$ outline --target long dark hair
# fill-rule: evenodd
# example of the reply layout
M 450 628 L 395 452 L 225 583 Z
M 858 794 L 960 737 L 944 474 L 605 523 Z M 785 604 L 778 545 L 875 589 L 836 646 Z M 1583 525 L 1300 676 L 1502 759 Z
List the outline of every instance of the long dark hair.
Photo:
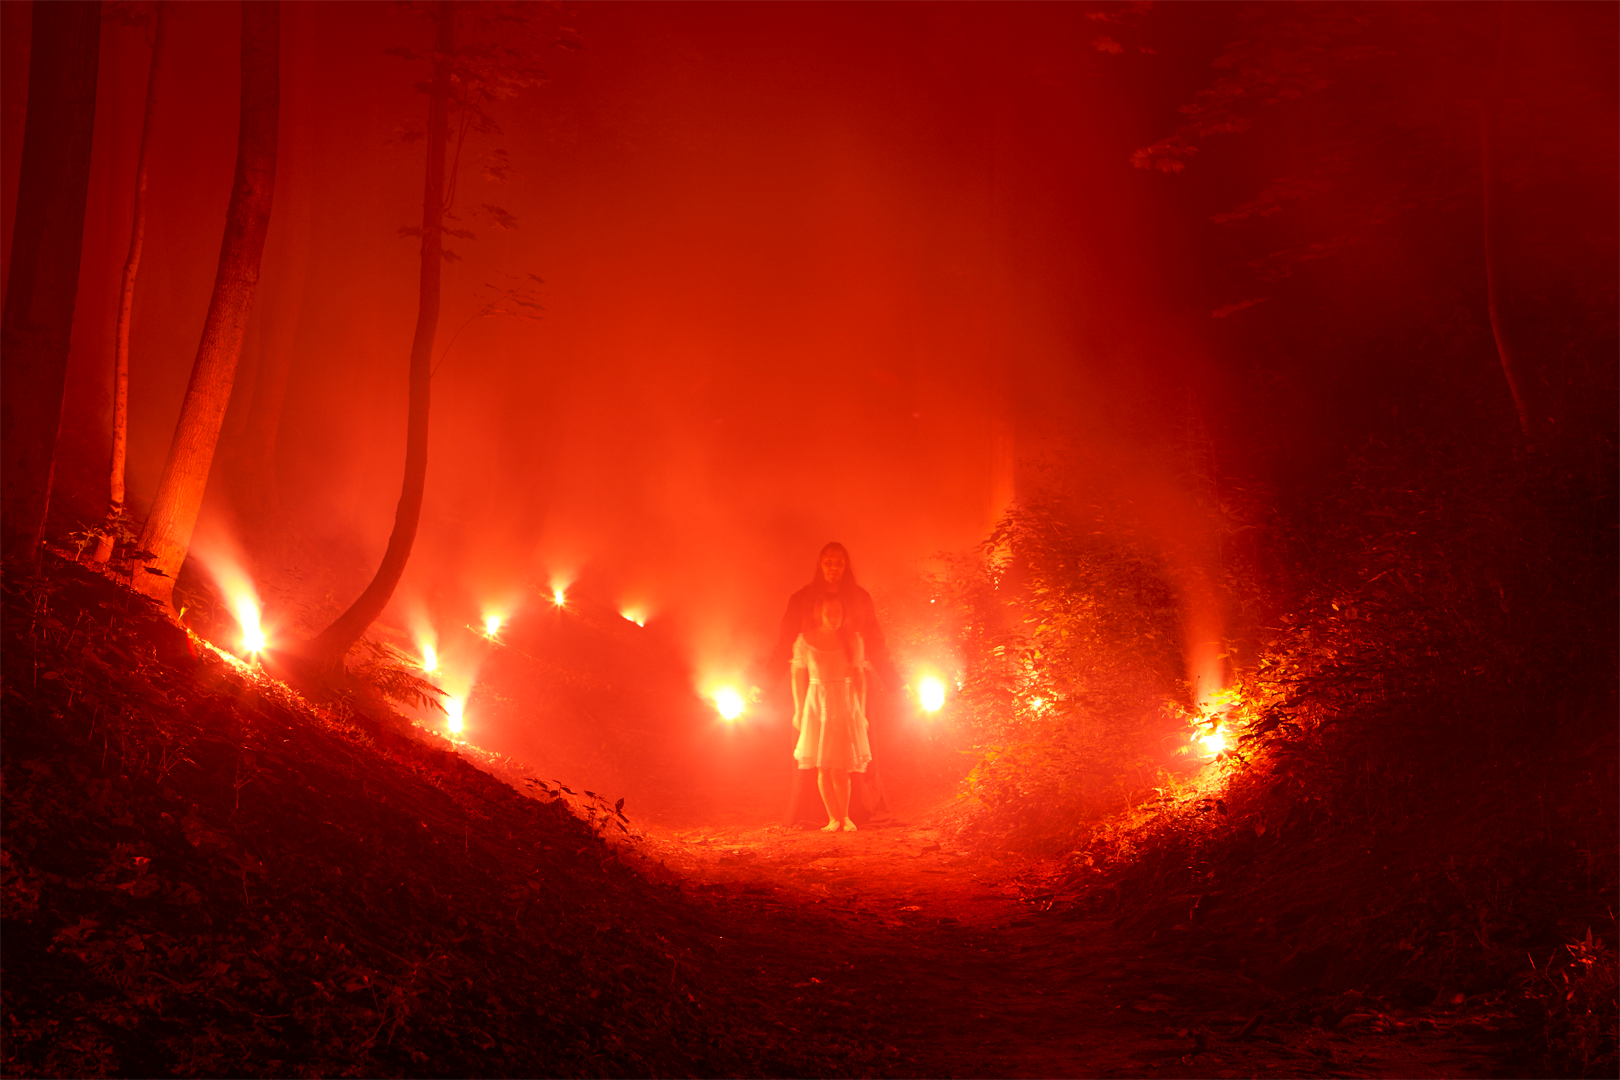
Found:
M 821 560 L 829 553 L 835 551 L 843 555 L 845 562 L 845 569 L 837 591 L 842 594 L 846 585 L 853 587 L 857 584 L 853 571 L 849 553 L 843 544 L 838 542 L 828 542 L 820 551 L 817 557 L 813 576 L 811 584 L 820 587 L 824 586 L 825 582 L 821 566 Z

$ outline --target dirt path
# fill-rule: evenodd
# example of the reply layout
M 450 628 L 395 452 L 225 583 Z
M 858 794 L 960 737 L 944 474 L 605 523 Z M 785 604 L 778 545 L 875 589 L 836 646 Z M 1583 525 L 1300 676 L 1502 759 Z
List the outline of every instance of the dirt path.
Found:
M 1504 1070 L 1486 1032 L 1468 1032 L 1443 1014 L 1390 1013 L 1386 1004 L 1367 1005 L 1342 1026 L 1331 1008 L 1322 1024 L 1283 1015 L 1272 992 L 1234 973 L 1200 966 L 1195 943 L 1184 939 L 1156 948 L 1125 943 L 1108 922 L 1078 917 L 1030 895 L 1031 868 L 957 851 L 938 829 L 904 820 L 875 824 L 851 836 L 769 827 L 646 828 L 636 849 L 652 873 L 716 904 L 735 932 L 718 936 L 714 949 L 740 966 L 757 967 L 762 1016 L 778 1010 L 785 1036 L 849 1042 L 852 1072 L 931 1075 L 1398 1076 L 1494 1075 Z

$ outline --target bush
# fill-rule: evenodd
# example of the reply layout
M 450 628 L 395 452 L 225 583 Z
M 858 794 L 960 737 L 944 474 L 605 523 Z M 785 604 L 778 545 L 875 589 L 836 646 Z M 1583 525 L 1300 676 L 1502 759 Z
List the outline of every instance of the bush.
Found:
M 951 647 L 960 667 L 953 717 L 971 733 L 978 761 L 966 780 L 966 829 L 982 840 L 1038 854 L 1070 850 L 1090 823 L 1125 805 L 1133 794 L 1153 785 L 1171 744 L 1184 745 L 1185 721 L 1178 607 L 1157 557 L 1127 533 L 1086 531 L 1049 503 L 1015 507 L 977 552 L 949 559 L 945 571 L 931 580 L 935 633 Z
M 1449 461 L 1421 446 L 1373 447 L 1328 489 L 1335 492 L 1270 537 L 1275 561 L 1309 569 L 1311 574 L 1262 646 L 1259 662 L 1237 687 L 1250 721 L 1243 743 L 1291 759 L 1318 798 L 1330 789 L 1356 795 L 1369 815 L 1413 785 L 1433 790 L 1520 754 L 1527 742 L 1543 754 L 1549 736 L 1583 739 L 1614 694 L 1615 585 L 1612 555 L 1615 543 L 1612 493 L 1553 461 Z
M 1612 1075 L 1615 1043 L 1615 850 L 1616 541 L 1612 468 L 1584 469 L 1551 453 L 1521 459 L 1480 446 L 1439 453 L 1424 445 L 1371 445 L 1313 499 L 1281 506 L 1261 539 L 1262 563 L 1288 568 L 1292 589 L 1275 589 L 1277 617 L 1256 632 L 1256 661 L 1240 672 L 1224 724 L 1238 739 L 1219 767 L 1097 827 L 1067 862 L 1068 894 L 1145 934 L 1198 925 L 1199 948 L 1288 993 L 1355 989 L 1421 1008 L 1462 994 L 1476 1011 L 1510 999 L 1515 1018 L 1488 1021 L 1537 1036 L 1526 1050 L 1554 1075 Z M 1320 958 L 1320 969 L 1301 974 L 1301 956 Z

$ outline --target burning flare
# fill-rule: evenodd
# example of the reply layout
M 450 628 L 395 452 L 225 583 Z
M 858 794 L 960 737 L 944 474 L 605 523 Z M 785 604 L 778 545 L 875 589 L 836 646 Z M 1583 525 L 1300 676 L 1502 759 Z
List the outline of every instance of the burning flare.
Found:
M 918 681 L 918 692 L 919 702 L 924 711 L 931 713 L 938 712 L 943 706 L 946 694 L 946 689 L 942 680 L 933 676 L 925 676 Z
M 554 588 L 553 593 L 553 602 L 558 607 L 564 606 L 566 599 L 566 593 L 564 589 L 560 588 Z
M 247 654 L 254 654 L 264 651 L 266 643 L 260 625 L 258 604 L 252 596 L 244 592 L 235 597 L 232 605 L 243 634 L 242 647 Z
M 621 611 L 622 617 L 638 626 L 645 626 L 647 617 L 646 612 L 642 609 L 633 607 L 629 607 Z
M 422 656 L 422 668 L 425 673 L 438 673 L 438 664 L 435 647 L 431 644 L 425 642 L 421 644 Z
M 1195 741 L 1199 744 L 1205 754 L 1214 757 L 1226 750 L 1227 746 L 1225 733 L 1217 726 L 1212 730 L 1195 737 Z
M 486 615 L 485 620 L 486 632 L 489 637 L 494 638 L 496 635 L 502 623 L 502 617 L 499 615 Z
M 463 704 L 460 699 L 453 697 L 447 697 L 444 703 L 448 721 L 448 729 L 452 737 L 459 737 L 463 730 Z
M 745 705 L 744 699 L 738 691 L 731 687 L 722 687 L 713 692 L 713 696 L 717 710 L 725 720 L 730 721 L 737 719 L 743 712 Z
M 1229 687 L 1220 691 L 1208 694 L 1199 711 L 1198 729 L 1194 733 L 1191 740 L 1195 748 L 1211 758 L 1218 756 L 1230 747 L 1225 724 L 1230 714 L 1240 704 L 1236 688 Z

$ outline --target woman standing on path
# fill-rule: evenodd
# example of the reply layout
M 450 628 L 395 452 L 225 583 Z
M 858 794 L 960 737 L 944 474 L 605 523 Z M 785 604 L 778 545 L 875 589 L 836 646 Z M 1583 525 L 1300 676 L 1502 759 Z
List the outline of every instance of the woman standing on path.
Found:
M 792 671 L 794 706 L 793 726 L 800 733 L 794 755 L 800 770 L 816 769 L 818 788 L 828 815 L 827 832 L 856 831 L 856 823 L 849 817 L 850 773 L 864 772 L 871 760 L 865 711 L 866 689 L 865 659 L 862 636 L 846 627 L 842 602 L 835 594 L 819 598 L 793 648 Z
M 778 640 L 768 663 L 772 685 L 779 685 L 780 675 L 787 672 L 796 642 L 805 628 L 818 599 L 835 595 L 842 603 L 845 628 L 861 637 L 869 674 L 875 676 L 878 686 L 892 693 L 902 685 L 876 617 L 875 606 L 870 593 L 856 583 L 847 550 L 841 543 L 830 542 L 821 549 L 812 581 L 791 595 L 782 622 Z M 860 824 L 889 811 L 880 769 L 881 759 L 875 755 L 850 797 L 848 817 Z M 811 773 L 795 768 L 789 803 L 783 824 L 791 828 L 810 818 L 817 799 Z M 868 737 L 877 739 L 879 751 L 883 748 L 881 726 L 890 714 L 879 709 L 876 719 L 878 731 Z M 869 695 L 869 703 L 880 695 Z

